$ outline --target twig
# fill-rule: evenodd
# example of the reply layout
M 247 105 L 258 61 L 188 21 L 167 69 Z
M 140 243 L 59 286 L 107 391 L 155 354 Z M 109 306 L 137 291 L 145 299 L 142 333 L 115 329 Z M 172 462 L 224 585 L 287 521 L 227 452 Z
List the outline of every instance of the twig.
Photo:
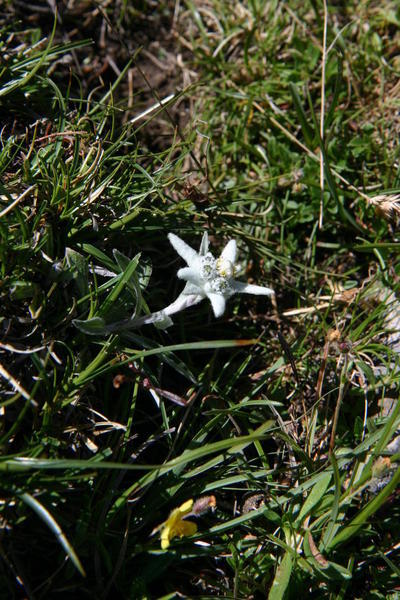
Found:
M 9 205 L 2 211 L 0 213 L 0 218 L 4 216 L 9 212 L 14 209 L 14 207 L 22 201 L 36 186 L 36 184 L 33 184 L 28 188 L 19 196 Z
M 176 94 L 174 93 L 173 93 L 162 99 L 158 100 L 158 102 L 147 109 L 146 110 L 130 120 L 129 123 L 133 124 L 134 123 L 152 112 L 157 109 L 164 108 L 164 107 L 168 102 L 174 98 Z
M 38 403 L 32 397 L 21 385 L 0 363 L 0 375 L 13 386 L 15 390 L 19 393 L 35 407 L 37 407 Z
M 320 134 L 321 146 L 324 144 L 324 130 L 325 108 L 325 90 L 326 68 L 327 51 L 326 47 L 327 43 L 327 35 L 328 13 L 326 0 L 323 0 L 324 10 L 323 42 L 322 57 L 321 91 L 321 101 L 320 124 Z M 324 154 L 321 147 L 320 151 L 320 186 L 321 190 L 319 224 L 319 228 L 322 229 L 323 221 L 323 206 L 324 184 Z
M 333 424 L 332 427 L 329 448 L 329 453 L 333 452 L 335 444 L 335 438 L 336 432 L 340 411 L 341 405 L 343 400 L 345 387 L 345 383 L 347 375 L 348 361 L 348 354 L 344 354 L 344 361 L 341 373 L 340 379 L 340 383 L 338 399 L 336 405 Z

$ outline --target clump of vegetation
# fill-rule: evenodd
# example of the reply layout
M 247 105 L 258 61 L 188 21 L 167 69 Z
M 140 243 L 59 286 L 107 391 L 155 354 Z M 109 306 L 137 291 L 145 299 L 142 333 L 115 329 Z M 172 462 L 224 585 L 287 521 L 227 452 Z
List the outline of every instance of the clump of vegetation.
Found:
M 160 598 L 221 596 L 230 598 L 357 597 L 389 598 L 398 591 L 399 378 L 398 145 L 399 8 L 392 2 L 326 6 L 325 2 L 196 0 L 181 2 L 71 2 L 54 14 L 51 3 L 37 11 L 21 2 L 5 4 L 1 18 L 0 108 L 3 116 L 0 143 L 1 312 L 0 325 L 2 524 L 0 581 L 8 597 L 44 598 L 78 592 L 89 597 Z M 167 233 L 176 249 L 195 248 L 204 257 L 208 238 L 214 257 L 222 253 L 223 265 L 212 258 L 213 282 L 239 286 L 235 291 L 275 290 L 271 299 L 209 290 L 205 273 L 184 267 L 168 241 Z M 180 295 L 184 291 L 195 298 L 187 311 L 174 311 L 174 322 L 151 317 Z M 241 252 L 238 266 L 233 251 L 234 238 Z

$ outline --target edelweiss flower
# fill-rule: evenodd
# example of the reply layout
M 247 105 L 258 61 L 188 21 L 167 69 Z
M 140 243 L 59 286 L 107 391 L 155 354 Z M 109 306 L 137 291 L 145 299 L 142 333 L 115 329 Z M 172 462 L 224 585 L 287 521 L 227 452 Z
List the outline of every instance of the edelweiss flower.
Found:
M 92 320 L 96 322 L 83 330 L 84 332 L 98 336 L 100 327 L 101 333 L 110 333 L 132 329 L 136 329 L 144 325 L 152 324 L 163 330 L 173 324 L 170 316 L 199 303 L 205 298 L 210 299 L 215 317 L 221 317 L 225 310 L 226 300 L 236 293 L 245 293 L 259 295 L 273 295 L 274 291 L 269 288 L 240 282 L 233 279 L 237 269 L 235 264 L 237 251 L 235 240 L 230 240 L 223 250 L 220 257 L 216 259 L 208 250 L 208 234 L 204 233 L 198 253 L 176 235 L 170 233 L 168 236 L 171 243 L 177 252 L 186 262 L 188 266 L 179 270 L 177 274 L 179 278 L 186 281 L 185 287 L 174 301 L 161 310 L 139 317 L 128 319 L 107 325 L 97 317 Z M 75 320 L 75 325 L 86 323 Z
M 197 298 L 197 302 L 207 297 L 211 303 L 215 317 L 221 317 L 225 310 L 226 300 L 236 293 L 245 293 L 259 295 L 271 295 L 275 292 L 269 288 L 236 281 L 234 277 L 237 267 L 235 266 L 237 251 L 236 240 L 230 240 L 217 260 L 208 250 L 208 235 L 204 234 L 199 253 L 174 234 L 170 233 L 168 237 L 172 245 L 177 252 L 186 262 L 188 266 L 180 269 L 177 274 L 178 278 L 182 279 L 187 282 L 182 294 Z

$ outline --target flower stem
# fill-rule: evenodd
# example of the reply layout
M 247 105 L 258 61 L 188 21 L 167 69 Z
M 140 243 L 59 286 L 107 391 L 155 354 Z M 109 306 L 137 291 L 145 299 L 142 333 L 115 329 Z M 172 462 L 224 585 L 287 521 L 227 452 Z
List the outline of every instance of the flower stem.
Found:
M 126 319 L 109 325 L 105 328 L 107 333 L 112 333 L 123 330 L 128 330 L 140 328 L 140 326 L 161 322 L 167 317 L 199 303 L 203 298 L 203 296 L 196 294 L 180 294 L 176 300 L 163 309 L 138 318 Z

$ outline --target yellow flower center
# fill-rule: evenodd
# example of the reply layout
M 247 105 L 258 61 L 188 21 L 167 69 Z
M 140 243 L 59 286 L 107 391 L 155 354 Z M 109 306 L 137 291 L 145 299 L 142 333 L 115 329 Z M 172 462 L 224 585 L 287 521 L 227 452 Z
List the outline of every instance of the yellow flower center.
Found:
M 216 268 L 220 276 L 226 278 L 230 278 L 233 276 L 234 272 L 234 266 L 232 262 L 226 259 L 222 258 L 218 258 L 216 262 Z

